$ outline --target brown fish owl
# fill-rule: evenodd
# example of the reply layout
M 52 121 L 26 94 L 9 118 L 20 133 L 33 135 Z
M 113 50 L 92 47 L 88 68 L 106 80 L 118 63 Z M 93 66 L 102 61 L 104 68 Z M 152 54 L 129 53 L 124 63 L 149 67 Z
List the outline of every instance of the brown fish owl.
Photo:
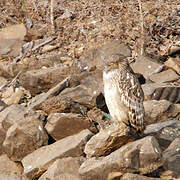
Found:
M 112 117 L 114 122 L 122 122 L 129 126 L 134 128 L 137 132 L 142 133 L 144 129 L 144 113 L 145 115 L 143 103 L 144 98 L 144 94 L 140 84 L 129 64 L 127 60 L 124 56 L 116 54 L 117 55 L 112 55 L 106 60 L 105 64 L 105 68 L 103 73 L 104 89 L 105 100 L 110 113 Z

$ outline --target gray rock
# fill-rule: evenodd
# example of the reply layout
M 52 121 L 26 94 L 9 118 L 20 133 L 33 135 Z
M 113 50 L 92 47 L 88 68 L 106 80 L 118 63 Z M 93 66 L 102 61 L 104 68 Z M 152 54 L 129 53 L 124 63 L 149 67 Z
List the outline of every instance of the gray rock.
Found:
M 79 168 L 82 163 L 85 159 L 86 158 L 80 157 L 75 158 L 69 157 L 68 158 L 58 159 L 51 165 L 48 169 L 39 179 L 40 180 L 45 180 L 49 178 L 50 179 L 59 179 L 57 178 L 64 180 L 69 178 L 69 179 L 73 177 L 73 180 L 77 179 L 79 180 L 81 179 L 79 174 L 78 171 Z M 67 178 L 64 178 L 66 177 L 67 175 Z M 65 177 L 63 178 L 64 175 Z
M 150 125 L 147 126 L 144 132 L 145 135 L 152 135 L 156 137 L 163 151 L 164 150 L 165 150 L 173 140 L 179 137 L 180 137 L 180 121 L 178 120 L 171 120 L 166 122 L 158 123 Z
M 178 104 L 173 104 L 170 102 L 166 100 L 159 100 L 161 101 L 154 100 L 150 100 L 148 101 L 144 101 L 145 115 L 146 116 L 145 120 L 147 125 L 159 122 L 167 121 L 168 120 L 172 120 L 180 118 L 180 113 L 179 115 L 180 109 L 180 105 Z
M 79 133 L 81 130 L 86 129 L 90 126 L 88 119 L 79 114 L 65 113 L 53 113 L 48 116 L 47 123 L 45 127 L 47 131 L 56 141 L 66 137 L 69 136 Z
M 180 135 L 179 138 L 176 138 L 163 153 L 163 164 L 164 162 L 163 167 L 167 170 L 168 170 L 172 171 L 175 175 L 176 177 L 180 177 L 180 165 L 179 167 L 180 161 Z
M 169 69 L 167 70 L 166 70 L 156 74 L 154 74 L 150 77 L 150 81 L 151 80 L 154 82 L 159 83 L 163 83 L 173 81 L 180 79 L 180 75 L 179 77 L 173 70 Z
M 82 176 L 84 179 L 89 180 L 97 179 L 101 180 L 105 180 L 110 172 L 116 171 L 125 172 L 139 172 L 143 174 L 149 173 L 155 170 L 162 165 L 161 158 L 161 150 L 155 138 L 151 136 L 149 136 L 142 139 L 127 144 L 123 146 L 119 149 L 109 155 L 105 157 L 101 157 L 97 158 L 94 157 L 87 160 L 82 164 L 79 170 L 79 172 Z
M 1 112 L 0 113 L 0 123 L 2 123 L 2 125 L 5 131 L 7 131 L 10 126 L 17 122 L 22 120 L 24 117 L 25 112 L 26 108 L 18 104 L 16 105 L 12 105 L 6 108 Z
M 138 57 L 135 63 L 132 63 L 131 66 L 133 70 L 135 73 L 139 73 L 142 74 L 147 80 L 153 73 L 157 72 L 162 69 L 162 65 L 157 63 L 153 62 L 153 60 L 147 57 L 142 56 L 138 56 Z
M 179 103 L 180 101 L 180 88 L 179 86 L 175 86 L 163 83 L 145 83 L 147 84 L 143 84 L 142 87 L 144 92 L 145 98 L 145 100 L 167 100 L 173 103 Z
M 144 92 L 145 98 L 145 100 L 167 100 L 173 103 L 179 103 L 180 101 L 180 87 L 178 86 L 169 85 L 164 83 L 145 83 L 147 84 L 143 84 L 142 87 Z
M 25 114 L 23 118 L 20 121 L 16 122 L 7 130 L 6 137 L 3 143 L 3 149 L 6 154 L 13 160 L 16 161 L 20 161 L 23 157 L 32 152 L 38 148 L 48 143 L 48 137 L 46 132 L 43 127 L 44 114 L 40 113 L 42 112 L 36 112 L 32 111 L 30 112 Z
M 92 133 L 88 130 L 84 130 L 79 133 L 75 135 L 64 138 L 50 145 L 42 147 L 33 152 L 22 159 L 22 163 L 24 168 L 24 172 L 27 176 L 27 177 L 31 179 L 40 175 L 46 170 L 47 170 L 50 165 L 58 158 L 69 157 L 67 156 L 74 157 L 75 157 L 83 155 L 83 150 L 86 143 L 92 135 Z

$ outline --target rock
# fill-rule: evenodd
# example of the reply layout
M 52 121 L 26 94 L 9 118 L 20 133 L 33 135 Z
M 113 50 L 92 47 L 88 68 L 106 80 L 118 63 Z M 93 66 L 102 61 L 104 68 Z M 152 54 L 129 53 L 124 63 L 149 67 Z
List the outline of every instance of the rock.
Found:
M 161 178 L 153 178 L 145 176 L 143 176 L 136 174 L 129 173 L 125 173 L 120 179 L 121 180 L 161 180 Z
M 0 42 L 1 40 L 0 49 L 0 60 L 2 56 L 3 57 L 15 57 L 19 55 L 20 48 L 21 48 L 24 43 L 23 42 L 24 38 L 26 34 L 26 26 L 25 28 L 24 24 L 18 24 L 16 25 L 12 25 L 2 29 L 0 32 Z
M 47 145 L 48 141 L 48 137 L 45 130 L 44 131 L 43 125 L 44 115 L 40 112 L 32 112 L 34 111 L 24 114 L 24 116 L 21 120 L 16 122 L 7 130 L 6 137 L 3 143 L 3 149 L 6 154 L 14 161 L 20 161 L 23 157 L 44 145 Z
M 0 47 L 0 59 L 3 58 L 11 57 L 15 57 L 19 55 L 20 50 L 24 43 L 22 40 L 16 39 L 0 39 L 1 42 Z M 0 68 L 1 70 L 1 66 Z M 1 73 L 0 75 L 2 75 Z
M 175 177 L 179 177 L 180 179 L 180 165 L 179 167 L 180 161 L 180 135 L 179 138 L 176 138 L 163 153 L 163 167 L 167 170 L 169 170 L 173 172 L 175 176 Z
M 24 24 L 15 24 L 17 25 L 12 25 L 2 29 L 0 32 L 0 39 L 6 39 L 10 40 L 11 39 L 15 39 L 24 40 L 24 38 L 26 34 L 26 28 Z
M 150 77 L 150 81 L 151 80 L 154 82 L 159 83 L 163 83 L 173 81 L 180 79 L 180 78 L 173 70 L 169 69 L 167 70 L 166 70 L 156 74 L 154 74 Z
M 49 178 L 50 179 L 58 179 L 58 178 L 62 180 L 67 180 L 68 178 L 70 179 L 72 178 L 74 180 L 79 180 L 81 179 L 79 174 L 78 171 L 78 170 L 80 166 L 84 160 L 84 158 L 82 157 L 73 158 L 71 157 L 66 157 L 68 158 L 58 159 L 48 168 L 48 170 L 38 179 L 41 180 L 45 180 Z M 67 176 L 67 178 L 63 178 L 63 176 Z
M 7 107 L 9 106 L 1 100 L 0 101 L 0 113 L 2 111 Z
M 1 112 L 0 113 L 0 125 L 2 122 L 2 125 L 5 131 L 7 131 L 9 127 L 13 125 L 15 123 L 23 119 L 24 117 L 25 112 L 26 108 L 18 104 L 16 105 L 12 105 L 6 108 Z
M 179 118 L 180 118 L 179 111 L 180 113 L 180 106 L 179 104 L 175 104 L 175 105 L 170 102 L 166 100 L 161 100 L 159 101 L 155 100 L 152 100 L 148 101 L 144 101 L 145 114 L 146 118 L 145 119 L 146 125 L 152 124 L 154 123 L 166 121 L 171 119 L 172 121 L 173 119 L 175 120 Z
M 8 158 L 6 154 L 4 154 L 0 156 L 0 172 L 4 172 L 9 173 L 19 174 L 20 175 L 22 173 L 23 169 L 19 164 L 12 161 Z
M 93 136 L 87 143 L 84 151 L 87 157 L 96 157 L 110 154 L 113 151 L 117 149 L 125 144 L 129 141 L 132 140 L 130 134 L 130 128 L 124 124 L 122 123 L 123 124 L 115 125 L 113 124 L 108 127 L 105 129 L 101 129 L 100 132 Z
M 52 113 L 74 113 L 83 114 L 87 114 L 87 108 L 85 106 L 81 105 L 78 103 L 72 100 L 71 98 L 58 96 L 53 96 L 55 97 L 52 97 L 39 104 L 39 105 L 34 108 L 42 110 L 48 114 L 48 115 Z
M 142 87 L 145 95 L 145 99 L 148 100 L 167 100 L 173 103 L 179 103 L 180 101 L 180 87 L 176 86 L 173 86 L 161 83 L 162 84 L 156 83 L 145 83 L 147 84 L 143 84 Z
M 6 104 L 10 105 L 14 104 L 18 104 L 19 103 L 21 98 L 22 98 L 23 94 L 23 92 L 20 88 L 16 88 L 14 91 L 14 89 L 11 85 L 10 87 L 6 89 L 5 93 L 2 94 L 2 98 Z
M 8 84 L 8 80 L 5 78 L 0 76 L 0 88 L 3 87 L 7 82 Z
M 103 91 L 103 87 L 102 72 L 98 70 L 96 70 L 91 73 L 87 73 L 89 74 L 83 78 L 82 79 L 80 82 L 81 84 L 75 87 L 65 89 L 60 95 L 62 97 L 67 98 L 67 97 L 72 99 L 74 102 L 78 102 L 79 104 L 84 106 L 88 108 L 92 108 L 96 106 L 96 99 L 101 92 Z
M 161 150 L 155 138 L 151 136 L 149 136 L 142 139 L 127 144 L 123 146 L 114 152 L 113 152 L 109 155 L 105 157 L 101 157 L 97 158 L 94 157 L 87 160 L 82 164 L 79 170 L 79 172 L 83 178 L 87 180 L 96 179 L 105 180 L 110 172 L 115 172 L 119 171 L 124 173 L 125 172 L 139 172 L 142 174 L 144 174 L 152 172 L 162 165 L 161 158 Z
M 160 175 L 161 179 L 165 179 L 169 180 L 174 179 L 176 180 L 174 177 L 175 177 L 175 175 L 172 171 L 168 170 L 163 171 Z M 177 180 L 178 180 L 180 179 L 177 179 Z
M 48 114 L 55 112 L 72 113 L 82 113 L 82 114 L 86 113 L 87 109 L 96 106 L 97 102 L 97 98 L 102 91 L 103 91 L 103 87 L 102 72 L 98 70 L 97 71 L 81 73 L 77 75 L 74 75 L 70 76 L 70 78 L 67 83 L 65 83 L 66 87 L 60 91 L 54 92 L 55 93 L 50 93 L 55 87 L 49 90 L 47 94 L 42 94 L 42 95 L 36 102 L 32 104 L 33 108 L 42 110 L 46 112 Z M 49 93 L 51 95 L 46 95 Z
M 65 113 L 53 113 L 48 116 L 47 123 L 45 127 L 47 131 L 56 141 L 66 137 L 69 136 L 79 133 L 81 130 L 86 129 L 90 126 L 88 119 L 79 114 Z
M 88 110 L 87 116 L 91 123 L 91 127 L 90 127 L 92 132 L 96 133 L 100 131 L 102 129 L 104 129 L 111 124 L 112 124 L 111 118 L 110 114 L 104 113 L 105 112 L 100 109 L 95 107 L 94 108 L 89 111 Z
M 6 131 L 4 129 L 2 125 L 2 123 L 0 123 L 0 155 L 3 154 L 3 150 L 2 145 L 6 135 Z
M 45 53 L 51 51 L 57 48 L 57 46 L 49 45 L 45 45 L 42 49 L 42 51 L 40 52 Z
M 45 171 L 46 171 L 51 164 L 58 158 L 69 157 L 67 156 L 73 157 L 82 156 L 85 143 L 87 142 L 92 135 L 92 133 L 88 130 L 84 130 L 79 133 L 75 135 L 64 138 L 50 145 L 42 147 L 33 152 L 22 159 L 22 163 L 24 168 L 24 173 L 26 174 L 28 178 L 32 179 L 32 177 L 35 177 L 40 175 Z
M 39 109 L 39 106 L 41 106 L 41 104 L 45 102 L 47 99 L 52 97 L 53 96 L 57 95 L 66 88 L 69 87 L 70 83 L 70 81 L 72 77 L 71 76 L 66 78 L 61 82 L 59 83 L 48 91 L 47 93 L 42 93 L 39 95 L 35 96 L 35 100 L 28 106 L 28 109 Z
M 58 66 L 60 67 L 53 67 L 41 69 L 35 70 L 31 70 L 21 74 L 19 78 L 20 84 L 22 86 L 30 91 L 32 95 L 35 95 L 45 91 L 46 92 L 51 88 L 57 84 L 59 82 L 60 82 L 66 78 L 70 73 L 71 69 L 68 67 Z
M 131 56 L 131 51 L 129 47 L 123 44 L 122 44 L 120 40 L 116 40 L 109 42 L 104 45 L 104 46 L 97 48 L 91 50 L 86 53 L 80 57 L 80 60 L 84 63 L 86 64 L 87 70 L 90 70 L 96 67 L 99 69 L 103 69 L 104 65 L 103 59 L 113 54 L 121 54 L 125 56 L 126 57 Z
M 9 173 L 3 172 L 0 171 L 0 179 L 5 180 L 29 180 L 27 178 L 22 175 L 18 175 L 13 173 Z
M 178 56 L 175 58 L 171 58 L 173 57 L 168 58 L 168 59 L 164 64 L 168 67 L 174 70 L 175 71 L 180 75 L 180 58 Z
M 178 120 L 173 120 L 169 121 L 160 123 L 152 124 L 147 126 L 144 132 L 145 135 L 151 135 L 155 136 L 159 143 L 159 146 L 160 144 L 162 150 L 165 150 L 173 140 L 179 137 L 180 137 L 180 121 Z
M 147 57 L 143 56 L 138 56 L 138 57 L 135 63 L 132 63 L 131 66 L 134 72 L 137 73 L 142 74 L 147 80 L 153 73 L 157 72 L 162 69 L 163 66 L 160 64 L 153 62 L 153 60 Z
M 112 172 L 110 173 L 109 174 L 107 180 L 119 180 L 123 175 L 123 173 L 121 172 Z

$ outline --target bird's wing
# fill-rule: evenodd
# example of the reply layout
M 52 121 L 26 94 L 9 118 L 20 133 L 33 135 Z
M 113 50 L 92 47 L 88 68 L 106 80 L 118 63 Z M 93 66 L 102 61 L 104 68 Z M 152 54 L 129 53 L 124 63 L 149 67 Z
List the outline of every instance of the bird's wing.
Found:
M 120 79 L 119 84 L 119 91 L 121 94 L 121 100 L 128 109 L 129 123 L 130 125 L 139 130 L 144 129 L 144 105 L 143 107 L 144 94 L 139 82 L 135 75 L 131 73 L 127 73 L 125 74 L 126 78 Z M 124 82 L 121 81 L 126 81 L 126 83 Z M 123 88 L 123 93 L 122 91 Z

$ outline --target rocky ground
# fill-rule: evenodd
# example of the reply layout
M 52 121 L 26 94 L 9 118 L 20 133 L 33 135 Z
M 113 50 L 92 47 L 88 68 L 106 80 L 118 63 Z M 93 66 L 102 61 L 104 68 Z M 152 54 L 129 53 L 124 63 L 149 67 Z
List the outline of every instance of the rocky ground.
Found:
M 115 180 L 131 180 L 180 179 L 180 53 L 180 24 L 178 0 L 161 0 L 155 1 L 151 0 L 127 1 L 93 0 L 54 1 L 53 7 L 49 0 L 31 0 L 0 0 L 0 115 L 0 179 L 7 180 Z M 144 105 L 146 114 L 146 128 L 143 135 L 139 137 L 132 133 L 129 127 L 123 124 L 117 127 L 112 126 L 103 94 L 102 70 L 104 65 L 102 59 L 113 53 L 120 53 L 127 57 L 141 84 L 145 95 Z

